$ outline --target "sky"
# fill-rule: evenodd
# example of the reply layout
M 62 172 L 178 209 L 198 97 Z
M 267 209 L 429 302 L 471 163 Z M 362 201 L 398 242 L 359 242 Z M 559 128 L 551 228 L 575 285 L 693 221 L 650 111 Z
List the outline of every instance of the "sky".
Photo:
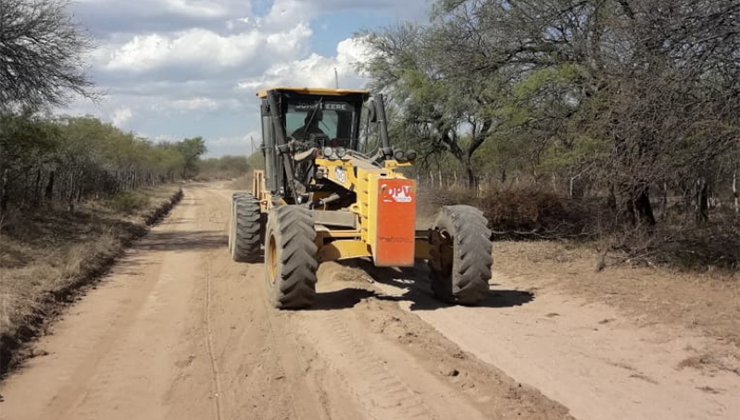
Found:
M 88 59 L 90 78 L 105 95 L 97 104 L 84 99 L 73 102 L 61 112 L 71 115 L 93 115 L 151 140 L 178 140 L 199 135 L 204 138 L 211 157 L 251 153 L 252 142 L 258 145 L 260 140 L 259 101 L 254 94 L 261 88 L 280 85 L 334 87 L 334 67 L 338 71 L 340 88 L 361 88 L 367 80 L 354 69 L 367 50 L 355 35 L 359 30 L 379 28 L 403 21 L 426 21 L 430 0 L 76 0 L 71 4 L 74 19 L 89 31 L 97 44 Z

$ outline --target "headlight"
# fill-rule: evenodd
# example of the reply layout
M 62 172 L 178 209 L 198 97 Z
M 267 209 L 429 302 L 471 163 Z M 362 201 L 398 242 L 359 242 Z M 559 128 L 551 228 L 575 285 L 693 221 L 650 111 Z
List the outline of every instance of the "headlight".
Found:
M 338 147 L 334 149 L 335 152 L 337 157 L 341 159 L 342 158 L 347 155 L 347 150 L 343 147 Z
M 334 150 L 330 147 L 325 147 L 322 152 L 324 157 L 327 158 L 331 158 L 334 153 Z
M 400 161 L 401 161 L 405 160 L 406 154 L 405 156 L 405 152 L 402 150 L 397 150 L 394 152 L 394 156 L 395 160 Z
M 412 149 L 410 149 L 406 154 L 406 158 L 409 160 L 415 160 L 417 156 L 417 153 Z

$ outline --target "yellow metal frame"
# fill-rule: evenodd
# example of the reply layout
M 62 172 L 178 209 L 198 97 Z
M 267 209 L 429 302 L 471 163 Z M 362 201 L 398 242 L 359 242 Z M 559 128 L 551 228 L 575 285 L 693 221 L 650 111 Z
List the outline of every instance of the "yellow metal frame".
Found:
M 316 244 L 318 248 L 318 260 L 323 262 L 373 256 L 373 250 L 377 248 L 377 221 L 372 215 L 377 214 L 379 193 L 377 191 L 380 179 L 406 179 L 404 175 L 396 172 L 397 168 L 413 166 L 413 162 L 400 162 L 392 159 L 384 161 L 383 167 L 373 165 L 364 160 L 349 155 L 340 159 L 317 158 L 314 163 L 326 178 L 350 191 L 356 192 L 357 202 L 350 206 L 349 211 L 357 216 L 357 229 L 328 229 L 321 227 L 317 228 Z M 331 96 L 340 96 L 354 94 L 360 94 L 367 98 L 371 92 L 364 90 L 338 89 L 299 87 L 273 87 L 256 92 L 258 97 L 265 98 L 270 91 L 292 92 L 297 94 Z M 268 213 L 273 206 L 271 194 L 266 187 L 264 171 L 254 170 L 252 192 L 259 199 L 262 213 Z M 415 258 L 420 259 L 427 259 L 432 256 L 428 232 L 417 232 L 415 246 Z
M 395 160 L 386 160 L 384 167 L 373 166 L 361 160 L 348 156 L 341 159 L 333 159 L 319 158 L 315 160 L 317 167 L 324 173 L 324 177 L 341 186 L 356 193 L 358 201 L 348 209 L 358 217 L 358 228 L 354 230 L 323 230 L 318 232 L 317 239 L 320 262 L 365 257 L 372 257 L 377 242 L 377 221 L 371 216 L 377 212 L 379 179 L 407 179 L 403 175 L 394 171 L 395 168 L 411 166 L 413 162 L 399 162 Z M 428 233 L 424 232 L 417 232 L 415 248 L 415 257 L 425 259 L 430 258 L 430 245 L 428 241 Z
M 378 179 L 406 179 L 403 175 L 393 170 L 399 167 L 412 166 L 411 162 L 386 161 L 384 167 L 378 167 L 348 156 L 344 158 L 334 160 L 322 158 L 315 159 L 316 164 L 322 171 L 327 179 L 357 194 L 357 201 L 348 209 L 358 217 L 357 229 L 318 229 L 316 239 L 319 261 L 324 262 L 357 258 L 372 257 L 377 242 L 377 222 L 372 216 L 378 210 Z M 259 199 L 262 212 L 267 213 L 273 207 L 270 193 L 266 189 L 264 171 L 254 169 L 252 189 L 254 195 Z M 426 231 L 418 231 L 416 235 L 415 254 L 416 259 L 431 259 L 431 245 Z
M 269 191 L 266 190 L 265 175 L 263 170 L 253 170 L 252 193 L 260 202 L 261 211 L 266 214 L 272 207 L 272 203 L 270 199 Z
M 393 165 L 382 168 L 368 164 L 364 161 L 349 156 L 345 158 L 333 160 L 322 158 L 315 159 L 316 164 L 322 171 L 327 179 L 357 194 L 357 204 L 350 207 L 350 211 L 357 214 L 360 239 L 369 246 L 371 250 L 376 249 L 377 233 L 377 222 L 371 215 L 376 214 L 377 210 L 378 184 L 377 180 L 381 178 L 388 179 L 406 179 L 403 175 L 393 171 Z
M 341 96 L 349 94 L 361 94 L 369 97 L 370 92 L 365 90 L 339 89 L 322 88 L 302 87 L 274 87 L 261 90 L 256 93 L 257 97 L 263 98 L 267 97 L 267 92 L 275 90 L 278 91 L 283 91 L 292 92 L 300 94 L 311 95 L 334 96 Z
M 372 257 L 372 250 L 369 244 L 361 239 L 362 234 L 360 230 L 322 230 L 317 232 L 316 244 L 318 248 L 318 261 L 325 262 L 358 258 L 367 258 Z M 433 247 L 429 240 L 429 236 L 427 231 L 417 231 L 415 243 L 415 259 L 429 259 L 433 257 L 431 250 Z

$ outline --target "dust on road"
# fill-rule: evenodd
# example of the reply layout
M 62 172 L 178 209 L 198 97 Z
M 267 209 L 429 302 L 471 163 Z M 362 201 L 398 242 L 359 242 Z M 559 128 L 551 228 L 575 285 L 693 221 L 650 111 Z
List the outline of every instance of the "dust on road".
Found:
M 279 312 L 268 306 L 262 266 L 232 263 L 225 248 L 230 191 L 210 185 L 191 185 L 185 189 L 185 198 L 168 219 L 130 250 L 108 276 L 78 304 L 36 345 L 48 355 L 32 359 L 1 386 L 0 419 L 51 419 L 484 419 L 488 418 L 569 419 L 567 409 L 528 386 L 519 383 L 460 348 L 415 315 L 399 307 L 397 298 L 379 294 L 360 271 L 330 263 L 320 268 L 317 303 L 313 311 Z

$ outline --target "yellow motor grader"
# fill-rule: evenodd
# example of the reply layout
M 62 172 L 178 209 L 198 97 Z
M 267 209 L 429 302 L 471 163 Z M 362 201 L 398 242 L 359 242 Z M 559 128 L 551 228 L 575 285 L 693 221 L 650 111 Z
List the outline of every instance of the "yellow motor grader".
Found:
M 261 102 L 264 171 L 254 170 L 252 191 L 233 193 L 229 231 L 229 250 L 233 260 L 241 262 L 259 262 L 264 257 L 266 279 L 271 290 L 272 304 L 279 309 L 308 308 L 315 299 L 318 264 L 329 261 L 367 258 L 380 267 L 413 267 L 416 260 L 427 260 L 432 290 L 437 297 L 447 302 L 471 305 L 479 303 L 488 293 L 493 261 L 489 229 L 481 210 L 465 205 L 443 206 L 430 229 L 415 231 L 417 183 L 401 174 L 402 168 L 413 165 L 417 155 L 414 151 L 393 147 L 390 143 L 382 94 L 371 97 L 368 91 L 315 88 L 278 87 L 257 92 Z

